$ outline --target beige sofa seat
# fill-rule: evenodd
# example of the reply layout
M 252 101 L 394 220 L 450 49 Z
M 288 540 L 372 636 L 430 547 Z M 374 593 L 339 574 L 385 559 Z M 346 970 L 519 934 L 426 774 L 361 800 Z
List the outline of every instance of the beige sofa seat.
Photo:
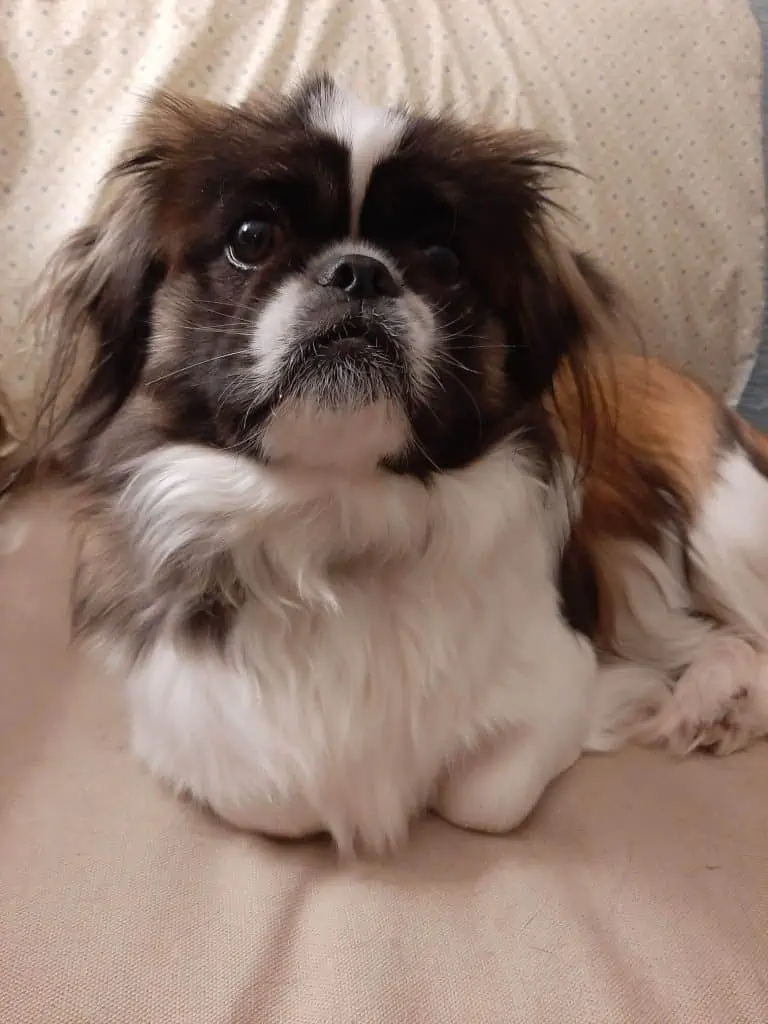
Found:
M 461 832 L 433 819 L 416 827 L 411 843 L 393 862 L 340 865 L 327 844 L 280 844 L 236 833 L 162 791 L 129 755 L 120 692 L 68 649 L 66 606 L 71 558 L 65 509 L 51 498 L 19 512 L 29 531 L 21 548 L 0 559 L 0 642 L 3 694 L 0 721 L 0 1021 L 6 1024 L 529 1024 L 756 1024 L 768 1020 L 768 757 L 765 747 L 724 760 L 696 757 L 681 763 L 647 751 L 584 760 L 557 784 L 525 827 L 509 837 L 491 838 Z

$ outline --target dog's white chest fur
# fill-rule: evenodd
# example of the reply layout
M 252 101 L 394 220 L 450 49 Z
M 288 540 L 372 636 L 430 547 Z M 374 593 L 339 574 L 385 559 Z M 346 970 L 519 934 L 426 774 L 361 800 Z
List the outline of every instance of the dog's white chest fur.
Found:
M 441 476 L 432 487 L 381 472 L 362 482 L 277 472 L 189 446 L 160 450 L 145 458 L 122 500 L 148 578 L 156 578 L 170 562 L 188 565 L 192 577 L 222 552 L 229 552 L 246 595 L 224 644 L 191 644 L 170 627 L 131 671 L 129 688 L 135 748 L 154 771 L 242 827 L 287 835 L 328 829 L 342 848 L 358 843 L 379 851 L 400 838 L 413 814 L 429 806 L 475 825 L 472 809 L 456 814 L 448 780 L 497 742 L 512 743 L 507 796 L 494 812 L 522 818 L 549 780 L 577 757 L 584 742 L 594 668 L 592 651 L 561 622 L 553 574 L 565 513 L 556 492 L 536 481 L 512 447 L 491 454 L 472 468 Z

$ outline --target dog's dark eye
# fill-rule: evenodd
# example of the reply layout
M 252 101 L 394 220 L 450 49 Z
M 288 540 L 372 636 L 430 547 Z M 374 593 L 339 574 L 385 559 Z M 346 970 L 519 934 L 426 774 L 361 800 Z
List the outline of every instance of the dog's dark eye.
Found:
M 226 249 L 226 255 L 230 263 L 239 269 L 252 269 L 264 260 L 272 248 L 275 240 L 276 228 L 274 224 L 268 221 L 257 219 L 251 219 L 241 222 L 234 232 Z
M 445 283 L 452 283 L 457 279 L 459 272 L 459 260 L 454 251 L 444 246 L 431 246 L 424 251 L 434 273 Z

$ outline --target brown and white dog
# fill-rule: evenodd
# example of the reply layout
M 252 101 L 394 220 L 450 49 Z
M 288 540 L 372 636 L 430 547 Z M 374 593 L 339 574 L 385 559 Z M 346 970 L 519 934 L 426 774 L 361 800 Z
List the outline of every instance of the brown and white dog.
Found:
M 91 220 L 55 255 L 46 280 L 39 331 L 65 355 L 94 331 L 99 349 L 88 385 L 57 444 L 59 465 L 86 495 L 74 608 L 75 628 L 127 684 L 134 747 L 155 774 L 243 829 L 293 836 L 327 830 L 342 850 L 383 851 L 402 839 L 412 818 L 429 808 L 462 827 L 509 830 L 527 816 L 550 781 L 588 749 L 608 749 L 634 733 L 683 751 L 699 746 L 728 752 L 768 732 L 768 446 L 702 389 L 652 361 L 606 353 L 624 329 L 624 315 L 612 284 L 591 260 L 568 247 L 551 224 L 548 185 L 556 150 L 533 133 L 467 127 L 450 119 L 367 107 L 322 77 L 272 104 L 227 108 L 159 95 L 146 110 L 126 157 L 111 171 Z

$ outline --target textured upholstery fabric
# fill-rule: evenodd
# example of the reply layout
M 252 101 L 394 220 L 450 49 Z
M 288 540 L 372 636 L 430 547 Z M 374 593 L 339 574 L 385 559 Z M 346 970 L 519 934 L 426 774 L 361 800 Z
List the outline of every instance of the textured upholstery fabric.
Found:
M 756 360 L 751 368 L 743 393 L 737 395 L 739 412 L 754 425 L 764 431 L 768 431 L 768 253 L 764 253 L 764 301 L 762 339 Z M 766 144 L 768 134 L 768 0 L 752 0 L 752 6 L 762 35 L 763 70 L 762 114 L 763 118 L 763 155 L 764 167 L 768 166 L 768 148 Z
M 768 1020 L 768 747 L 721 760 L 698 757 L 678 763 L 659 753 L 628 752 L 619 756 L 585 759 L 556 784 L 526 827 L 506 838 L 470 835 L 433 820 L 416 827 L 411 845 L 392 863 L 341 867 L 322 843 L 281 844 L 239 835 L 165 793 L 135 764 L 127 749 L 120 693 L 67 650 L 66 608 L 69 561 L 61 506 L 22 513 L 30 531 L 21 550 L 0 557 L 0 635 L 2 702 L 0 721 L 0 1021 L 7 1024 L 525 1024 L 757 1024 Z

